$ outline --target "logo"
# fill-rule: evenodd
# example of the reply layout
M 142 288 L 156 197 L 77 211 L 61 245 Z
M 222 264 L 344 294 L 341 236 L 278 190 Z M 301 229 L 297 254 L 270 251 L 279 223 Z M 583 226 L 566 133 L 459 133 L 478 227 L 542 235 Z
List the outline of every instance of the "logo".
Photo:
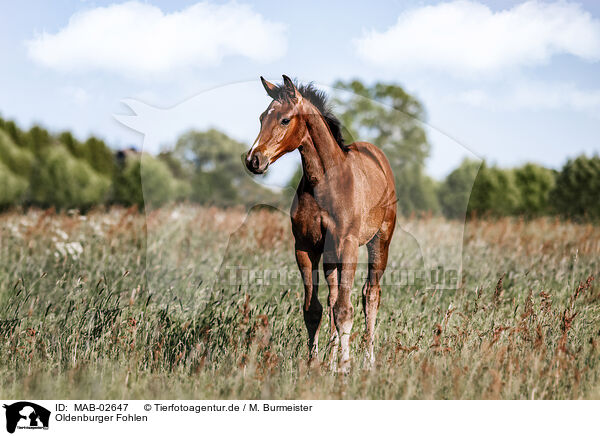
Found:
M 2 405 L 6 410 L 6 428 L 9 433 L 14 433 L 16 429 L 48 429 L 50 416 L 50 411 L 43 407 L 31 402 L 21 401 L 23 402 L 17 402 L 10 405 Z

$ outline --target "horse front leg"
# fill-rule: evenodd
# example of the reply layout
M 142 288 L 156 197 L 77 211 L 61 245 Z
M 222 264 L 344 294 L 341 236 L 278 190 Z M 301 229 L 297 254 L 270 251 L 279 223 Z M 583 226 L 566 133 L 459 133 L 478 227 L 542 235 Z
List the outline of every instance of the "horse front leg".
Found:
M 356 238 L 352 237 L 348 237 L 341 241 L 339 252 L 338 272 L 339 290 L 333 309 L 333 315 L 340 342 L 340 371 L 344 373 L 349 372 L 350 366 L 350 338 L 353 321 L 354 310 L 351 301 L 351 295 L 357 263 L 358 251 L 358 242 Z
M 295 252 L 297 263 L 301 273 L 304 285 L 304 295 L 303 314 L 308 336 L 309 364 L 318 359 L 318 336 L 321 323 L 323 308 L 318 299 L 318 287 L 319 283 L 318 270 L 319 261 L 321 256 L 319 252 L 303 250 L 297 248 Z
M 330 370 L 335 371 L 337 368 L 337 363 L 339 342 L 339 338 L 334 319 L 333 308 L 337 300 L 338 294 L 338 274 L 339 276 L 337 261 L 337 257 L 335 253 L 327 252 L 324 255 L 323 269 L 324 269 L 325 276 L 329 289 L 328 304 L 329 328 L 329 346 L 330 350 L 329 359 L 329 366 Z

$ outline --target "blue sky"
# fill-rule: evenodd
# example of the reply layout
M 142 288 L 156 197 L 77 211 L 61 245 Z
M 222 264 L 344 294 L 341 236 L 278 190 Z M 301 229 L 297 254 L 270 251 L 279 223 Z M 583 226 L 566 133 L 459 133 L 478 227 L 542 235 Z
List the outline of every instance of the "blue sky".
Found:
M 283 74 L 326 86 L 338 79 L 358 78 L 366 82 L 395 81 L 422 100 L 428 112 L 427 127 L 433 149 L 427 164 L 429 173 L 439 179 L 446 175 L 465 156 L 474 154 L 505 167 L 533 161 L 558 169 L 569 156 L 599 152 L 600 128 L 600 2 L 476 1 L 431 2 L 423 1 L 351 2 L 227 2 L 161 1 L 119 3 L 92 1 L 40 1 L 0 3 L 0 113 L 26 127 L 37 121 L 53 131 L 71 129 L 81 138 L 95 133 L 114 146 L 142 145 L 143 136 L 119 123 L 113 115 L 131 113 L 121 101 L 130 98 L 158 108 L 180 108 L 151 121 L 157 130 L 155 147 L 168 145 L 184 128 L 215 126 L 250 144 L 258 131 L 258 114 L 269 103 L 257 78 L 261 75 L 277 81 Z M 293 157 L 282 164 L 276 184 L 286 178 L 295 162 Z

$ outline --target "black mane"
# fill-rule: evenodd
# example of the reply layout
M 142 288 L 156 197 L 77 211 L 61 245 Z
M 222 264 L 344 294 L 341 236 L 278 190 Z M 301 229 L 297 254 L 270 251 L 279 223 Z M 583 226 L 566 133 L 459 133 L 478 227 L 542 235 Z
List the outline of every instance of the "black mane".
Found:
M 330 105 L 326 93 L 317 89 L 312 82 L 307 84 L 299 84 L 294 81 L 295 86 L 302 96 L 311 102 L 323 116 L 338 145 L 345 151 L 348 149 L 344 142 L 341 125 L 340 121 L 334 114 Z M 285 89 L 285 85 L 283 84 L 277 87 L 277 92 L 279 95 L 279 99 L 287 99 L 288 95 Z

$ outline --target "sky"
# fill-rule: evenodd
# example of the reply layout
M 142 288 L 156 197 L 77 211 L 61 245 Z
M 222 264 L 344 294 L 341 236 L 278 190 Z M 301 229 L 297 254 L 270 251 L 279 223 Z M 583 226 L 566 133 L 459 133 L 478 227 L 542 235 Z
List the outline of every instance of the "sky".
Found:
M 379 81 L 397 83 L 423 102 L 428 116 L 424 125 L 433 149 L 426 170 L 435 179 L 442 179 L 466 157 L 477 157 L 505 167 L 534 162 L 559 169 L 567 158 L 600 151 L 600 1 L 483 1 L 289 2 L 97 1 L 32 0 L 0 3 L 0 114 L 26 128 L 37 122 L 52 131 L 71 130 L 81 139 L 94 133 L 116 148 L 134 146 L 152 151 L 170 147 L 186 129 L 215 127 L 250 145 L 259 131 L 258 116 L 270 102 L 258 80 L 261 75 L 278 82 L 283 74 L 317 84 L 327 91 L 336 80 L 360 79 L 369 85 Z M 297 155 L 283 159 L 267 183 L 282 186 L 298 162 Z

